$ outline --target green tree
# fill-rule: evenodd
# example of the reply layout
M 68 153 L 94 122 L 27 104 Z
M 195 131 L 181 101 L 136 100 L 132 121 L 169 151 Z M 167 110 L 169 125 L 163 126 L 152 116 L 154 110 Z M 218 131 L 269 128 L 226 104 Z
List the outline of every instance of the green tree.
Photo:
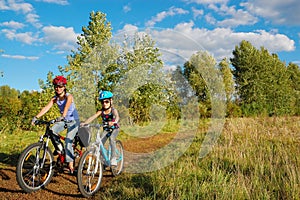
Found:
M 239 46 L 236 46 L 233 52 L 234 57 L 230 59 L 231 62 L 234 69 L 233 73 L 236 81 L 236 86 L 239 100 L 242 108 L 245 115 L 256 114 L 261 113 L 264 106 L 259 107 L 258 102 L 265 102 L 264 95 L 261 94 L 262 90 L 258 88 L 262 86 L 259 82 L 257 77 L 258 77 L 260 69 L 259 65 L 257 64 L 257 60 L 259 56 L 258 50 L 253 47 L 250 42 L 242 41 Z
M 21 93 L 20 98 L 22 108 L 19 112 L 19 121 L 21 121 L 21 128 L 24 129 L 29 129 L 31 126 L 31 121 L 34 116 L 40 111 L 41 105 L 40 107 L 41 102 L 40 101 L 41 95 L 39 92 L 35 91 L 30 92 L 25 90 Z
M 39 104 L 38 102 L 37 112 L 36 113 L 32 113 L 34 114 L 30 119 L 36 115 L 51 99 L 55 94 L 55 91 L 53 87 L 52 81 L 55 76 L 54 76 L 53 72 L 48 72 L 46 81 L 41 80 L 40 78 L 39 83 L 41 90 L 41 92 L 39 92 L 38 99 Z M 49 120 L 54 119 L 60 115 L 58 108 L 54 105 L 43 117 L 45 120 Z M 68 89 L 68 84 L 67 87 Z
M 166 107 L 168 106 L 167 96 L 169 95 L 168 90 L 168 85 L 165 80 L 165 74 L 163 70 L 163 63 L 160 57 L 161 55 L 158 48 L 156 47 L 154 42 L 149 35 L 143 34 L 135 33 L 132 38 L 125 38 L 124 44 L 119 58 L 120 76 L 118 87 L 115 93 L 119 94 L 117 98 L 120 100 L 123 105 L 126 105 L 126 101 L 130 100 L 128 105 L 129 109 L 129 113 L 134 123 L 142 124 L 151 120 L 151 107 L 156 104 Z
M 216 67 L 216 62 L 214 58 L 207 52 L 203 51 L 199 51 L 191 56 L 190 60 L 184 64 L 183 69 L 183 75 L 188 81 L 192 89 L 194 90 L 195 94 L 198 98 L 199 106 L 199 111 L 202 118 L 211 117 L 211 95 L 214 94 L 213 88 L 214 88 L 213 84 L 215 81 L 216 75 L 219 73 Z
M 288 79 L 286 69 L 284 65 L 275 54 L 270 55 L 270 53 L 265 49 L 263 47 L 259 50 L 252 46 L 251 42 L 241 41 L 240 46 L 236 46 L 233 52 L 234 57 L 230 59 L 234 69 L 233 73 L 236 81 L 237 90 L 239 101 L 243 110 L 243 114 L 247 116 L 256 115 L 281 115 L 290 113 L 290 97 L 291 91 L 288 83 Z
M 292 104 L 293 114 L 299 116 L 300 114 L 300 70 L 299 66 L 293 63 L 289 63 L 287 70 L 290 82 L 290 85 L 292 89 Z
M 9 87 L 8 85 L 5 85 L 0 87 L 0 107 L 1 105 L 0 114 L 0 129 L 1 131 L 5 129 L 6 129 L 11 132 L 12 131 L 16 129 L 19 125 L 18 120 L 18 114 L 21 109 L 21 102 L 19 98 L 19 91 Z
M 228 117 L 236 117 L 240 116 L 241 112 L 240 108 L 239 107 L 236 102 L 235 89 L 235 84 L 234 80 L 233 71 L 230 67 L 230 64 L 228 60 L 227 59 L 223 59 L 219 64 L 219 67 L 223 77 L 224 85 L 226 96 L 227 111 L 226 112 Z
M 111 24 L 107 22 L 106 15 L 100 12 L 90 12 L 90 20 L 88 26 L 82 28 L 82 33 L 78 38 L 78 50 L 68 57 L 68 65 L 64 67 L 60 67 L 60 71 L 68 77 L 69 82 L 68 87 L 73 95 L 76 102 L 75 102 L 81 118 L 87 118 L 93 113 L 95 113 L 95 107 L 99 106 L 97 103 L 97 97 L 100 89 L 112 90 L 114 80 L 113 77 L 116 70 L 117 48 L 113 45 L 109 43 L 112 36 L 111 29 Z

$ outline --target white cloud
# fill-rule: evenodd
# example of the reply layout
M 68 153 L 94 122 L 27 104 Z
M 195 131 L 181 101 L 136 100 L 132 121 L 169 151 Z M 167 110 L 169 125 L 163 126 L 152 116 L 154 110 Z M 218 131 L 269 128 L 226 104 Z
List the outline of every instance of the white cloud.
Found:
M 8 27 L 14 29 L 22 29 L 25 25 L 23 23 L 17 22 L 13 20 L 10 20 L 12 21 L 0 23 L 0 26 L 3 26 Z
M 227 27 L 233 27 L 241 25 L 252 25 L 258 22 L 258 20 L 257 18 L 246 11 L 240 10 L 238 10 L 231 13 L 231 16 L 233 17 L 219 21 L 217 23 L 218 26 Z
M 206 21 L 211 24 L 214 25 L 221 27 L 236 27 L 242 25 L 252 25 L 258 22 L 258 18 L 256 17 L 252 14 L 247 11 L 241 9 L 237 9 L 235 8 L 237 7 L 233 6 L 228 7 L 226 4 L 218 5 L 212 4 L 208 7 L 211 9 L 218 15 L 222 17 L 224 19 L 218 21 L 215 16 L 214 18 L 212 14 L 213 13 L 208 13 L 205 17 Z
M 75 45 L 76 47 L 77 37 L 80 34 L 76 34 L 72 26 L 67 28 L 62 26 L 46 26 L 48 27 L 43 27 L 42 32 L 43 30 L 45 37 L 44 35 L 43 41 L 47 43 L 50 43 L 55 44 L 55 48 L 61 50 L 69 50 L 74 49 Z
M 129 5 L 125 5 L 123 8 L 123 11 L 126 13 L 130 11 L 131 11 L 131 7 Z
M 205 20 L 210 24 L 214 25 L 218 22 L 217 21 L 212 15 L 213 14 L 208 13 L 210 14 L 205 15 Z
M 52 3 L 62 5 L 68 5 L 68 3 L 69 5 L 68 0 L 35 0 L 38 1 L 48 3 Z
M 1 0 L 0 3 L 0 10 L 10 10 L 19 12 L 19 11 L 25 14 L 25 13 L 29 13 L 33 11 L 33 6 L 31 4 L 22 2 L 18 2 L 14 0 L 7 0 L 7 2 L 6 2 L 3 0 Z
M 9 10 L 9 7 L 4 0 L 0 0 L 0 10 Z
M 26 21 L 30 23 L 37 28 L 41 28 L 42 26 L 40 22 L 39 21 L 39 16 L 35 14 L 31 13 L 30 13 L 26 15 Z
M 300 7 L 300 1 L 298 0 L 287 0 L 283 1 L 279 0 L 268 1 L 254 0 L 249 0 L 248 2 L 242 3 L 241 2 L 241 6 L 244 6 L 248 11 L 265 18 L 271 21 L 276 24 L 293 25 L 300 25 L 300 11 L 299 13 Z
M 204 10 L 202 9 L 197 9 L 194 7 L 192 7 L 192 10 L 194 19 L 198 19 L 197 18 L 202 16 L 204 14 Z
M 1 32 L 5 34 L 6 38 L 8 38 L 10 40 L 14 40 L 22 42 L 27 44 L 31 44 L 37 41 L 38 41 L 38 37 L 37 35 L 33 35 L 33 33 L 31 32 L 17 33 L 15 30 L 3 29 Z
M 36 56 L 28 56 L 18 55 L 14 55 L 2 54 L 1 56 L 5 58 L 17 59 L 26 60 L 24 59 L 31 60 L 36 60 L 40 58 Z
M 34 9 L 32 5 L 28 3 L 24 3 L 20 1 L 17 2 L 16 0 L 7 0 L 7 2 L 4 1 L 6 0 L 0 0 L 0 10 L 11 10 L 16 12 L 20 12 L 25 15 L 26 20 L 24 21 L 28 22 L 37 28 L 41 28 L 42 26 L 40 22 L 39 21 L 39 17 L 36 13 L 35 15 Z
M 264 30 L 260 30 L 249 32 L 235 32 L 228 28 L 218 28 L 211 30 L 194 27 L 194 23 L 192 21 L 188 23 L 180 23 L 173 28 L 159 29 L 150 29 L 149 34 L 150 32 L 152 38 L 161 50 L 169 56 L 166 56 L 168 63 L 172 62 L 176 64 L 183 64 L 182 61 L 188 60 L 192 54 L 200 50 L 208 51 L 219 61 L 224 58 L 228 58 L 232 57 L 232 52 L 236 46 L 243 40 L 247 40 L 254 46 L 257 48 L 264 47 L 271 53 L 276 53 L 284 51 L 288 52 L 295 50 L 295 42 L 286 36 L 275 31 L 267 32 Z M 124 33 L 125 29 L 123 29 Z
M 183 0 L 186 2 L 190 3 L 205 4 L 211 4 L 222 3 L 226 3 L 229 1 L 227 0 Z
M 172 7 L 167 11 L 164 11 L 159 13 L 154 17 L 152 17 L 147 23 L 146 21 L 146 26 L 149 27 L 150 27 L 154 26 L 157 22 L 161 22 L 164 19 L 169 16 L 172 16 L 180 14 L 186 14 L 190 12 L 188 11 L 180 8 Z

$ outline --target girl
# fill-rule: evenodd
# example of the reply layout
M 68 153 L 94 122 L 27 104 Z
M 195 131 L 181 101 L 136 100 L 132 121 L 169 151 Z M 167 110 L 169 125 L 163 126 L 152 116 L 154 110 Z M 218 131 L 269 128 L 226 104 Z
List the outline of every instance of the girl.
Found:
M 109 138 L 110 138 L 110 144 L 112 148 L 112 154 L 111 165 L 113 166 L 117 166 L 117 161 L 115 156 L 116 142 L 116 138 L 119 132 L 119 123 L 118 125 L 119 119 L 119 115 L 117 110 L 112 106 L 113 102 L 112 98 L 113 94 L 109 91 L 102 91 L 99 96 L 99 100 L 100 100 L 102 105 L 102 109 L 98 111 L 92 116 L 86 120 L 83 124 L 87 124 L 92 122 L 95 119 L 100 116 L 101 116 L 103 124 L 104 123 L 108 123 L 109 127 L 113 128 L 113 130 Z M 102 142 L 104 145 L 108 137 L 104 137 Z M 107 135 L 108 131 L 104 127 L 104 131 L 103 134 Z

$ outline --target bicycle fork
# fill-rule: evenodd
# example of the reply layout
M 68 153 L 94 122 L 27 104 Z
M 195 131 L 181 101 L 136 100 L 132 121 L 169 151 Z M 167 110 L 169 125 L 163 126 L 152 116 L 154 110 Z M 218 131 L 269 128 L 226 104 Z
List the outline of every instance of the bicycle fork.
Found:
M 96 164 L 94 168 L 95 169 L 91 169 L 91 168 L 93 165 L 92 158 L 93 160 L 92 156 L 89 156 L 88 161 L 88 166 L 87 171 L 90 175 L 90 173 L 94 175 L 95 174 L 96 174 L 98 169 L 99 163 L 100 162 L 101 164 L 100 157 L 100 153 L 98 149 L 97 147 L 95 151 L 95 152 L 97 152 L 92 154 L 96 156 Z
M 41 148 L 38 148 L 36 153 L 36 157 L 37 161 L 35 162 L 37 162 L 39 167 L 36 168 L 41 168 L 41 170 L 44 166 L 45 161 L 46 157 L 47 149 L 48 149 L 49 137 L 47 137 L 46 142 L 43 140 L 43 136 L 41 136 L 40 141 L 42 143 Z M 40 150 L 43 149 L 44 149 L 43 156 L 42 154 L 42 158 L 40 161 Z

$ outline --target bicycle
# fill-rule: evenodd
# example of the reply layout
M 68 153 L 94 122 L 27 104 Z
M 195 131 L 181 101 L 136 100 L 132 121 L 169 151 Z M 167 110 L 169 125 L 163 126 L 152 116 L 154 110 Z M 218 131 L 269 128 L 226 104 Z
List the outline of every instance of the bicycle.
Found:
M 80 159 L 78 167 L 77 180 L 78 187 L 81 193 L 85 197 L 90 197 L 94 195 L 100 188 L 103 175 L 103 171 L 105 168 L 105 166 L 110 168 L 110 170 L 114 176 L 120 175 L 123 170 L 124 162 L 124 151 L 122 143 L 120 140 L 116 140 L 116 152 L 117 166 L 112 166 L 110 162 L 111 158 L 111 145 L 104 145 L 102 141 L 103 137 L 109 137 L 114 129 L 110 129 L 107 134 L 103 134 L 101 137 L 100 129 L 101 127 L 106 128 L 109 126 L 105 124 L 99 125 L 101 124 L 89 124 L 84 126 L 84 127 L 88 128 L 93 127 L 97 129 L 96 138 L 96 142 L 92 143 L 88 150 L 84 153 Z
M 36 191 L 46 187 L 51 180 L 54 173 L 54 169 L 58 169 L 59 172 L 63 172 L 63 169 L 66 164 L 65 161 L 65 153 L 64 146 L 62 142 L 66 139 L 64 136 L 54 134 L 49 127 L 57 121 L 55 120 L 46 121 L 42 120 L 37 120 L 34 125 L 46 125 L 46 129 L 44 134 L 40 136 L 39 141 L 28 146 L 23 151 L 20 155 L 17 163 L 16 174 L 16 178 L 19 185 L 24 191 L 28 193 Z M 75 158 L 82 156 L 83 152 L 84 142 L 82 142 L 77 133 L 73 141 L 73 145 L 74 153 Z M 55 152 L 62 151 L 58 155 L 56 163 L 54 160 L 54 156 L 49 146 L 49 139 L 55 148 Z

